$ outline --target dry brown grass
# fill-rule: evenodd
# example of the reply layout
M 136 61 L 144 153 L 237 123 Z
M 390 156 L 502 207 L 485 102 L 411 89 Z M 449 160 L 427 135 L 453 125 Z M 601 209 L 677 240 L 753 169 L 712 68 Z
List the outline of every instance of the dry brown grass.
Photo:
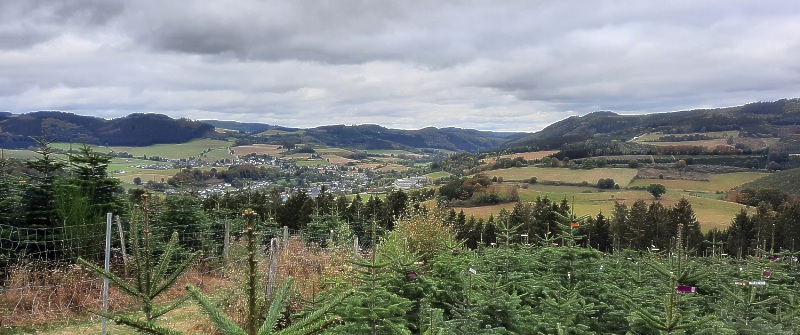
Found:
M 0 293 L 0 325 L 7 327 L 39 328 L 49 324 L 80 321 L 96 318 L 89 310 L 102 310 L 102 298 L 103 280 L 77 265 L 23 264 L 11 268 L 7 279 Z M 176 299 L 184 294 L 183 287 L 190 282 L 206 291 L 213 291 L 230 283 L 214 272 L 203 271 L 202 267 L 198 266 L 187 272 L 175 286 L 158 298 L 157 303 L 165 303 Z M 138 302 L 111 285 L 109 289 L 109 311 L 135 311 Z
M 102 291 L 103 281 L 76 265 L 60 265 L 56 266 L 30 263 L 15 266 L 11 268 L 6 282 L 0 295 L 0 323 L 6 326 L 34 326 L 57 320 L 79 318 L 86 315 L 89 309 L 102 309 Z M 130 303 L 130 299 L 113 293 L 117 293 L 115 289 L 110 289 L 109 306 L 115 309 Z
M 99 319 L 88 311 L 101 309 L 103 280 L 77 265 L 66 265 L 60 266 L 27 264 L 12 268 L 0 294 L 0 334 L 9 329 L 36 329 L 38 334 L 73 334 L 99 331 Z M 340 247 L 323 248 L 293 237 L 288 242 L 288 248 L 280 250 L 276 282 L 276 286 L 291 277 L 294 289 L 290 304 L 292 310 L 296 311 L 317 297 L 333 283 L 353 284 L 352 268 L 346 260 L 353 257 L 352 245 L 348 243 Z M 157 303 L 164 304 L 185 295 L 184 285 L 192 283 L 220 304 L 225 314 L 241 325 L 246 318 L 246 267 L 241 263 L 243 246 L 237 243 L 231 247 L 240 251 L 239 255 L 233 253 L 232 262 L 222 268 L 207 264 L 198 265 L 188 271 L 176 285 L 158 298 Z M 213 327 L 194 304 L 190 302 L 180 308 L 161 317 L 157 323 L 184 332 L 214 333 Z M 109 291 L 110 311 L 138 315 L 138 302 L 118 290 L 112 285 Z M 269 267 L 269 257 L 263 254 L 259 259 L 259 279 L 263 290 L 266 284 Z M 131 330 L 125 327 L 109 325 L 115 333 L 134 334 Z
M 290 238 L 288 248 L 282 252 L 279 264 L 279 278 L 285 278 L 290 277 L 294 279 L 296 292 L 305 300 L 310 300 L 322 291 L 329 282 L 341 282 L 349 280 L 351 267 L 347 261 L 353 257 L 353 248 L 321 248 L 314 244 L 308 244 L 296 238 Z
M 290 310 L 296 311 L 302 308 L 304 304 L 313 300 L 332 283 L 350 282 L 351 270 L 346 259 L 353 257 L 351 248 L 322 248 L 315 244 L 305 242 L 295 237 L 290 237 L 287 248 L 283 248 L 283 242 L 279 252 L 275 286 L 276 288 L 289 278 L 293 279 L 293 294 L 289 302 Z M 240 325 L 244 325 L 247 314 L 247 274 L 246 265 L 238 258 L 226 267 L 225 274 L 226 281 L 230 284 L 211 293 L 212 299 L 218 302 L 224 314 Z M 258 257 L 259 292 L 263 293 L 268 281 L 269 265 L 269 255 L 263 255 Z M 245 248 L 243 243 L 233 246 L 240 254 Z

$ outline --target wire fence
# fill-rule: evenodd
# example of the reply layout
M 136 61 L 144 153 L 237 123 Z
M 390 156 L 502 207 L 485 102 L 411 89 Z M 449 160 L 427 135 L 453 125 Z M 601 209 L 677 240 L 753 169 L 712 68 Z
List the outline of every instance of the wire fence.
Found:
M 41 324 L 65 319 L 89 317 L 89 310 L 102 309 L 103 280 L 77 264 L 78 256 L 102 266 L 106 235 L 105 223 L 93 223 L 80 227 L 60 227 L 28 228 L 0 225 L 0 326 Z M 269 285 L 279 284 L 288 276 L 296 278 L 295 287 L 304 297 L 312 299 L 319 291 L 325 280 L 344 272 L 340 267 L 363 247 L 354 236 L 330 231 L 305 231 L 260 224 L 256 227 L 260 241 L 259 255 L 262 280 Z M 184 280 L 167 295 L 167 300 L 183 293 L 181 287 L 186 283 L 207 287 L 239 284 L 231 273 L 244 271 L 247 256 L 245 238 L 242 232 L 245 224 L 240 220 L 220 220 L 211 224 L 210 229 L 198 231 L 197 227 L 169 225 L 169 230 L 178 232 L 180 243 L 185 251 L 204 250 L 201 259 L 186 275 Z M 116 218 L 112 229 L 111 271 L 132 281 L 132 268 L 130 264 L 131 243 L 128 223 Z M 109 309 L 116 310 L 129 308 L 137 302 L 111 287 L 109 297 Z M 154 225 L 152 230 L 154 245 L 165 245 L 169 235 L 164 227 Z

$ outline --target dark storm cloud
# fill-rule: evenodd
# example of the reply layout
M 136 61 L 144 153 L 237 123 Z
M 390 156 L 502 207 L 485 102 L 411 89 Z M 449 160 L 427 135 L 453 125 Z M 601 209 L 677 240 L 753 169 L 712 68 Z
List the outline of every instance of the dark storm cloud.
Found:
M 372 123 L 401 128 L 420 128 L 429 126 L 532 131 L 563 118 L 603 109 L 627 113 L 661 112 L 699 107 L 717 107 L 796 96 L 800 89 L 800 3 L 793 1 L 625 1 L 603 2 L 565 1 L 278 1 L 274 0 L 190 1 L 35 1 L 0 1 L 0 109 L 21 112 L 42 109 L 60 109 L 112 118 L 134 112 L 159 112 L 178 117 L 230 119 L 305 127 L 318 125 Z

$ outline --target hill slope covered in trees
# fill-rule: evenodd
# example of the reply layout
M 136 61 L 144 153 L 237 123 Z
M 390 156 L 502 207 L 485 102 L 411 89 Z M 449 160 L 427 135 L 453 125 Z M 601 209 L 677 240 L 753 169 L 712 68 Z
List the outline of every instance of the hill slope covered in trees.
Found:
M 24 148 L 37 144 L 31 137 L 47 135 L 48 140 L 68 142 L 82 142 L 90 144 L 129 146 L 145 146 L 153 144 L 174 143 L 181 143 L 197 138 L 215 135 L 214 126 L 199 122 L 186 119 L 173 119 L 165 115 L 155 114 L 132 114 L 125 117 L 109 120 L 96 117 L 83 116 L 70 113 L 51 111 L 42 111 L 18 115 L 10 114 L 0 115 L 0 147 L 9 148 Z
M 741 106 L 712 109 L 700 109 L 685 111 L 639 115 L 620 115 L 609 111 L 591 113 L 583 116 L 573 116 L 553 124 L 540 131 L 525 137 L 510 141 L 504 144 L 504 148 L 526 147 L 536 150 L 558 149 L 564 144 L 587 141 L 591 139 L 600 140 L 628 140 L 636 136 L 650 132 L 663 132 L 672 134 L 717 131 L 741 131 L 756 135 L 767 135 L 781 138 L 800 132 L 800 99 L 784 99 L 772 102 L 756 102 Z

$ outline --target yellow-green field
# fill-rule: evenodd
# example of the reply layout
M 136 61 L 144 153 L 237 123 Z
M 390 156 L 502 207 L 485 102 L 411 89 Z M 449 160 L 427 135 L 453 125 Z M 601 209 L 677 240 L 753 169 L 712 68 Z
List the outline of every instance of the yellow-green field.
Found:
M 34 159 L 40 156 L 38 154 L 30 150 L 16 150 L 2 149 L 0 152 L 3 158 L 12 159 Z M 55 157 L 60 158 L 66 159 L 66 155 L 56 154 Z
M 689 200 L 704 231 L 709 229 L 727 227 L 733 217 L 744 205 L 713 199 L 692 196 L 688 193 L 668 190 L 660 199 L 656 200 L 648 193 L 642 190 L 620 190 L 599 192 L 595 189 L 583 187 L 565 186 L 534 185 L 526 189 L 519 189 L 520 201 L 533 201 L 537 196 L 546 197 L 555 201 L 560 201 L 565 198 L 574 206 L 575 214 L 580 216 L 586 214 L 595 216 L 602 211 L 606 216 L 611 215 L 615 201 L 629 205 L 638 199 L 642 199 L 649 203 L 653 201 L 657 201 L 666 206 L 672 206 L 684 196 Z M 492 206 L 462 208 L 467 216 L 473 215 L 477 218 L 488 218 L 492 213 L 496 218 L 501 209 L 513 210 L 515 203 Z M 583 193 L 590 190 L 592 193 Z
M 424 175 L 424 176 L 430 179 L 434 179 L 446 178 L 452 175 L 448 172 L 444 171 L 439 171 L 431 173 Z
M 714 139 L 725 139 L 729 136 L 738 137 L 738 131 L 719 131 L 717 132 L 704 132 L 698 133 L 678 134 L 656 133 L 650 133 L 642 135 L 637 138 L 635 142 L 650 142 L 657 141 L 661 138 L 668 135 L 675 135 L 679 136 L 683 135 L 700 134 L 707 136 Z
M 538 181 L 554 181 L 576 183 L 584 181 L 594 185 L 600 178 L 611 178 L 622 187 L 626 187 L 637 174 L 637 169 L 619 168 L 598 168 L 586 170 L 580 169 L 556 168 L 524 167 L 520 168 L 500 169 L 487 172 L 485 173 L 491 177 L 495 176 L 502 177 L 506 181 L 522 181 L 530 179 L 532 177 L 536 177 Z
M 388 150 L 365 150 L 366 153 L 374 155 L 382 155 L 386 156 L 397 155 L 419 155 L 408 151 L 402 150 L 392 150 L 386 149 Z
M 557 150 L 552 150 L 550 151 L 543 151 L 527 152 L 511 154 L 501 156 L 501 158 L 508 158 L 512 159 L 518 157 L 522 157 L 526 160 L 537 160 L 549 156 L 558 152 Z
M 726 191 L 743 184 L 760 178 L 769 175 L 769 173 L 753 172 L 742 172 L 738 173 L 713 174 L 709 176 L 709 181 L 678 180 L 658 179 L 636 179 L 628 185 L 634 187 L 645 187 L 653 183 L 662 184 L 669 190 L 683 190 L 693 192 L 709 192 Z
M 385 164 L 384 166 L 377 169 L 379 171 L 385 171 L 383 172 L 390 171 L 405 171 L 410 169 L 411 168 L 402 165 L 394 164 Z
M 423 148 L 421 149 L 430 150 L 438 153 L 453 154 L 457 153 L 457 151 L 450 150 L 446 149 L 436 148 Z
M 346 164 L 350 162 L 357 162 L 354 160 L 342 157 L 337 155 L 329 154 L 325 154 L 321 156 L 332 164 L 343 165 L 341 164 Z
M 280 154 L 286 151 L 278 145 L 260 144 L 255 144 L 253 145 L 237 146 L 232 148 L 235 154 L 239 156 L 251 154 L 266 155 L 270 155 L 275 156 Z
M 719 146 L 728 146 L 726 139 L 712 139 L 708 140 L 687 141 L 665 142 L 646 142 L 646 144 L 654 146 L 696 146 L 709 148 L 713 148 Z
M 225 152 L 233 143 L 228 141 L 215 140 L 209 139 L 197 139 L 185 143 L 175 144 L 159 144 L 143 147 L 115 146 L 97 146 L 91 145 L 92 149 L 101 152 L 127 152 L 138 157 L 145 155 L 149 157 L 154 156 L 170 159 L 176 159 L 192 157 L 199 158 L 201 153 L 210 149 L 213 151 L 218 150 Z M 68 143 L 53 143 L 52 147 L 67 150 L 70 148 L 75 149 L 81 148 L 82 144 Z M 231 157 L 228 153 L 227 158 Z
M 260 133 L 256 135 L 263 136 L 279 135 L 286 134 L 303 134 L 304 132 L 303 130 L 295 131 L 288 131 L 272 129 L 273 130 L 268 130 Z
M 327 154 L 334 155 L 346 155 L 351 154 L 354 152 L 345 149 L 333 147 L 326 147 L 324 148 L 314 148 L 317 153 L 323 155 Z
M 311 160 L 298 160 L 294 163 L 298 166 L 327 166 L 331 164 L 326 160 L 324 159 L 315 159 Z

